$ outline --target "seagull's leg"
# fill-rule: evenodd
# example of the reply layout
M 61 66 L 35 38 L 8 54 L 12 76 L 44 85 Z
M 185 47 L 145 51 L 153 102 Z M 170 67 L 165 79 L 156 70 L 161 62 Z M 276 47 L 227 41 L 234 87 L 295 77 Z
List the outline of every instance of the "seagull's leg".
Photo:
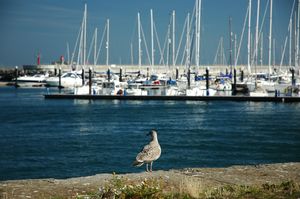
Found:
M 153 160 L 150 164 L 150 172 L 152 172 L 152 170 Z
M 149 172 L 148 165 L 148 163 L 146 163 L 146 171 Z

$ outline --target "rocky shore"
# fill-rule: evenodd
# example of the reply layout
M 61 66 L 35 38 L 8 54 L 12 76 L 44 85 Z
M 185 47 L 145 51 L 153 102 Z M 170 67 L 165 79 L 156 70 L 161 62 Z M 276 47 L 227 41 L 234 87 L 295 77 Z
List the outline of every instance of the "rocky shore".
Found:
M 112 198 L 108 196 L 104 196 L 104 189 L 108 192 L 119 188 L 123 190 L 136 185 L 141 186 L 145 188 L 147 183 L 157 187 L 150 190 L 160 189 L 163 192 L 169 194 L 175 193 L 184 194 L 192 198 L 200 198 L 205 196 L 209 197 L 212 192 L 220 188 L 228 186 L 256 187 L 268 185 L 273 186 L 283 183 L 294 183 L 291 186 L 295 188 L 295 193 L 290 194 L 300 194 L 299 190 L 300 178 L 300 163 L 281 163 L 277 164 L 272 164 L 249 166 L 235 166 L 224 168 L 190 168 L 178 170 L 160 171 L 156 171 L 149 173 L 144 172 L 128 174 L 98 174 L 93 176 L 64 179 L 30 179 L 24 180 L 0 181 L 0 198 L 6 199 L 7 198 L 93 198 L 92 196 L 96 194 L 97 198 Z

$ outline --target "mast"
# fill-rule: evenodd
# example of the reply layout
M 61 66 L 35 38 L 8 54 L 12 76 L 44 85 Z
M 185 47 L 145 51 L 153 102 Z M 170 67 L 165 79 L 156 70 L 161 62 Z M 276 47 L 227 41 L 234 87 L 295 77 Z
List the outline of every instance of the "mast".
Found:
M 131 55 L 131 65 L 133 65 L 133 45 L 134 44 L 130 43 Z
M 271 58 L 272 42 L 272 14 L 273 0 L 270 0 L 270 20 L 269 35 L 269 61 L 268 59 L 269 72 L 271 75 Z
M 84 21 L 85 15 L 84 13 L 83 20 L 81 26 L 80 34 L 79 43 L 79 47 L 77 59 L 77 64 L 75 65 L 81 64 L 83 68 L 84 63 L 83 58 L 84 44 L 83 46 L 84 41 L 83 43 L 84 33 Z M 75 71 L 77 68 L 76 66 Z
M 110 32 L 109 34 L 110 24 L 109 19 L 107 19 L 107 33 L 106 37 L 107 35 L 106 46 L 106 51 L 107 49 L 106 56 L 106 64 L 108 67 L 109 61 L 109 41 L 110 37 L 109 36 Z
M 173 21 L 172 26 L 172 62 L 174 68 L 176 64 L 175 63 L 175 10 L 173 10 L 172 15 L 172 23 Z
M 296 48 L 297 44 L 296 46 L 297 40 L 296 42 L 297 32 L 297 26 L 296 28 L 297 25 L 296 12 L 295 10 L 294 19 L 294 66 L 296 66 L 296 62 L 297 58 L 296 51 L 297 51 Z
M 141 29 L 140 14 L 138 11 L 138 60 L 139 70 L 141 67 Z
M 67 60 L 69 65 L 70 65 L 70 54 L 69 43 L 67 41 L 67 58 L 68 56 Z
M 273 39 L 273 66 L 275 66 L 275 49 L 276 41 L 277 40 Z
M 168 27 L 167 38 L 167 65 L 169 70 L 170 68 L 170 50 L 171 40 L 170 35 L 171 29 L 170 31 L 171 28 L 169 23 Z
M 256 24 L 256 28 L 255 43 L 255 52 L 253 57 L 253 61 L 256 61 L 254 62 L 256 67 L 257 63 L 258 53 L 258 48 L 259 34 L 258 36 L 259 23 L 260 7 L 260 0 L 258 0 L 257 3 L 257 13 Z
M 223 49 L 222 51 L 223 45 L 223 37 L 221 36 L 219 44 L 220 44 L 219 60 L 219 65 L 222 65 L 223 63 L 223 56 L 222 58 Z
M 289 67 L 291 67 L 292 53 L 292 14 L 290 18 L 289 29 Z M 293 11 L 292 12 L 293 14 Z
M 230 69 L 231 74 L 232 72 L 232 28 L 231 30 L 232 19 L 233 18 L 229 17 L 229 42 L 230 40 L 229 47 L 230 45 L 229 54 Z
M 248 55 L 248 72 L 250 75 L 251 71 L 250 57 L 251 43 L 251 8 L 252 0 L 249 0 L 249 11 L 248 15 L 249 13 L 248 18 L 248 43 L 247 47 Z
M 293 6 L 292 9 L 290 16 L 288 31 L 289 31 L 289 64 L 290 68 L 292 64 L 292 36 L 293 32 L 292 34 L 293 28 L 293 17 L 295 4 L 296 0 L 294 0 Z M 295 15 L 294 23 L 295 25 L 294 30 L 296 30 L 296 13 Z M 296 36 L 297 36 L 295 31 L 295 39 L 296 41 Z M 296 44 L 295 47 L 296 49 Z M 295 58 L 296 60 L 296 57 Z
M 94 39 L 95 39 L 94 44 L 94 65 L 96 65 L 97 55 L 97 34 L 98 30 L 99 29 L 95 28 L 95 31 L 94 36 L 95 34 Z
M 187 61 L 186 61 L 188 68 L 190 65 L 190 13 L 188 13 L 187 19 L 187 23 L 186 38 L 186 49 L 187 57 L 186 55 Z
M 154 61 L 154 32 L 153 17 L 153 11 L 154 10 L 150 9 L 151 25 L 151 63 L 152 69 L 153 71 Z
M 195 57 L 196 65 L 198 68 L 200 61 L 200 38 L 201 22 L 201 7 L 202 1 L 200 0 L 196 0 L 196 55 Z
M 236 63 L 237 55 L 237 34 L 235 34 L 234 37 L 234 63 Z
M 261 46 L 260 51 L 260 64 L 262 67 L 263 63 L 263 31 L 261 34 L 261 44 L 260 48 Z
M 300 0 L 298 0 L 298 8 L 297 23 L 297 31 L 296 36 L 297 34 L 296 39 L 296 54 L 295 67 L 298 67 L 299 61 L 299 33 L 300 17 Z
M 87 36 L 86 36 L 87 20 L 87 4 L 85 4 L 84 18 L 84 22 L 83 37 L 83 64 L 85 67 L 86 63 L 86 42 Z
M 199 42 L 198 47 L 199 50 L 198 51 L 198 66 L 200 66 L 200 51 L 201 47 L 200 49 L 201 43 L 201 19 L 202 9 L 201 11 L 202 5 L 202 0 L 199 0 L 199 16 L 198 25 L 199 23 L 198 28 L 199 39 L 198 44 Z

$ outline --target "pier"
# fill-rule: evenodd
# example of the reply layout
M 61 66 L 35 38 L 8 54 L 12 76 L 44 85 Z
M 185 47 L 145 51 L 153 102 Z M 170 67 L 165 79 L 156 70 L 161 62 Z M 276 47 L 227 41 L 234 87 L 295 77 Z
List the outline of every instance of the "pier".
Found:
M 262 97 L 240 96 L 137 96 L 115 95 L 84 95 L 64 94 L 48 94 L 44 95 L 45 99 L 71 99 L 94 100 L 151 100 L 174 101 L 235 101 L 240 102 L 244 101 L 263 102 L 282 102 L 280 103 L 300 102 L 300 97 L 290 97 L 286 96 L 270 97 Z

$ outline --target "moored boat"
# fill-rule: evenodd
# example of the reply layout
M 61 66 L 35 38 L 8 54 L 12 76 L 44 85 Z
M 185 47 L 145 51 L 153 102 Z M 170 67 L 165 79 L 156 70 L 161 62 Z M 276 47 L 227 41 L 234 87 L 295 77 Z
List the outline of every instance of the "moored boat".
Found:
M 46 80 L 46 86 L 55 87 L 61 86 L 64 87 L 77 87 L 82 85 L 82 79 L 81 75 L 79 75 L 75 72 L 66 72 L 68 73 L 64 73 L 61 77 L 61 85 L 59 85 L 59 77 L 51 77 Z

